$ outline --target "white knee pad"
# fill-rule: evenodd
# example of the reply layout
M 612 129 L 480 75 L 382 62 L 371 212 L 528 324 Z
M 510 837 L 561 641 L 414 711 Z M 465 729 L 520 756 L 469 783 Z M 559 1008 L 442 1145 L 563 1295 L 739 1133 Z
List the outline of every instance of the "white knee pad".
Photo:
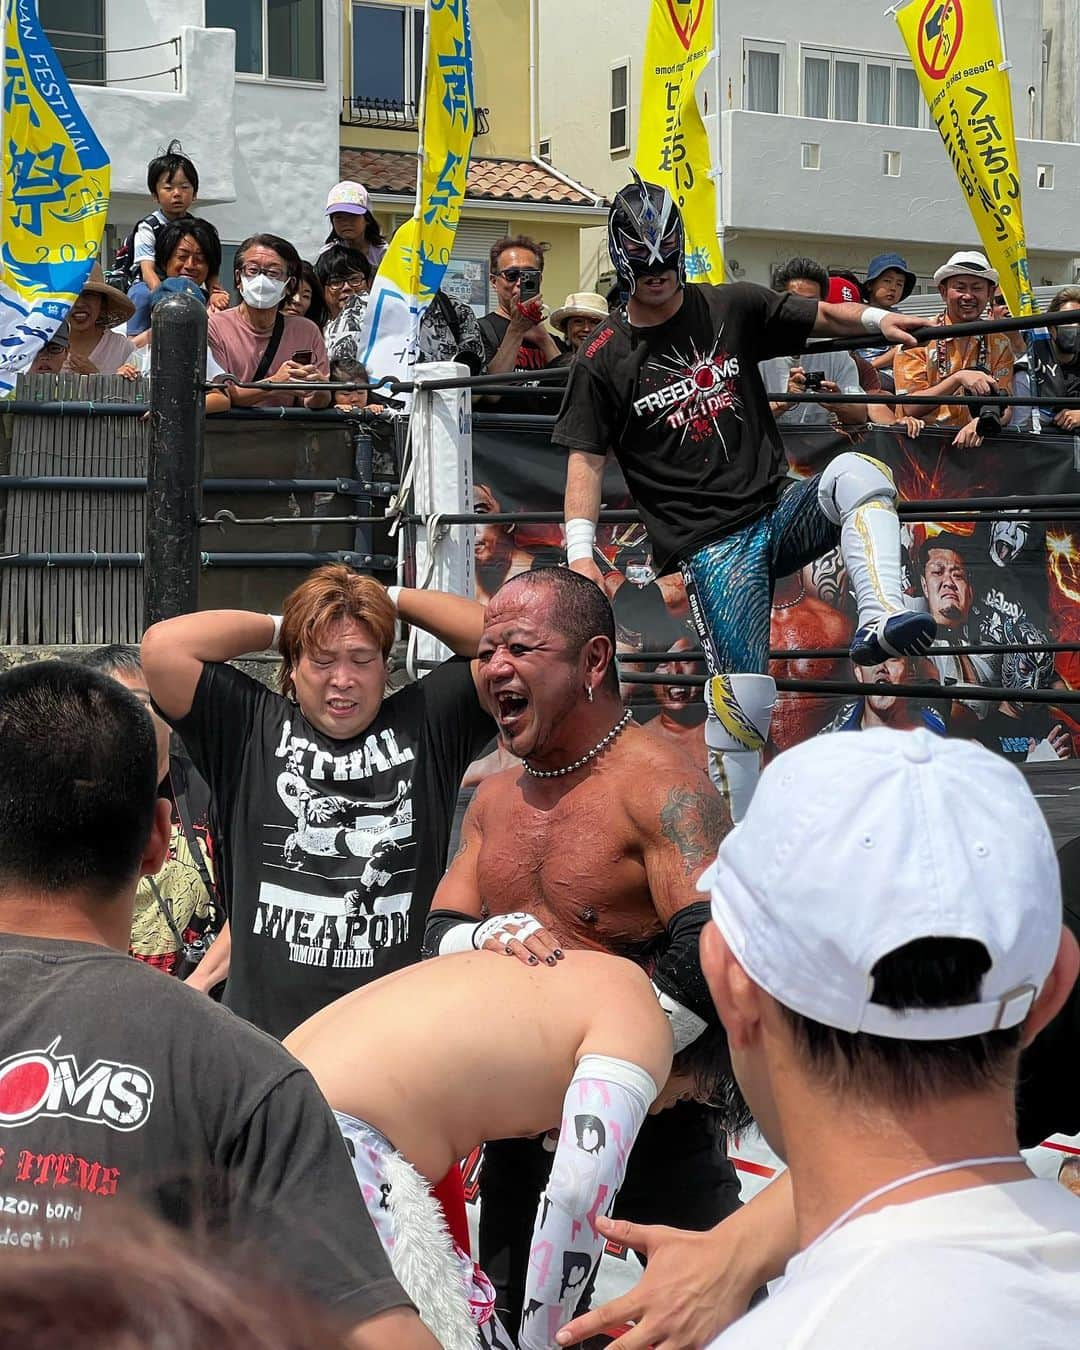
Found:
M 895 484 L 889 470 L 879 460 L 854 452 L 846 452 L 835 457 L 821 473 L 818 488 L 819 505 L 828 519 L 838 525 L 860 506 L 872 500 L 894 503 L 897 495 Z
M 771 677 L 757 673 L 711 676 L 706 687 L 707 715 L 705 737 L 709 753 L 709 774 L 721 797 L 728 803 L 733 821 L 738 822 L 744 815 L 755 787 L 761 764 L 761 753 L 767 741 L 776 694 L 775 682 Z
M 706 687 L 707 719 L 705 729 L 706 743 L 710 749 L 726 751 L 760 752 L 767 741 L 776 694 L 775 680 L 766 675 L 741 673 L 711 676 Z

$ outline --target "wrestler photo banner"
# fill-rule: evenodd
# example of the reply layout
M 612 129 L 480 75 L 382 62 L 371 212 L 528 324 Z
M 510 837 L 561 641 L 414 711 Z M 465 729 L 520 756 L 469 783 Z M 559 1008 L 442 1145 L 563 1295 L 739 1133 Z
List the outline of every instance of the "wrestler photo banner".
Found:
M 110 161 L 78 103 L 40 23 L 35 0 L 2 0 L 4 24 L 3 112 L 0 124 L 3 181 L 0 201 L 0 398 L 12 393 L 17 372 L 28 367 L 41 347 L 50 339 L 81 290 L 100 249 L 110 195 Z
M 1080 654 L 1040 652 L 1038 643 L 1080 643 L 1080 523 L 1032 520 L 1020 511 L 1011 519 L 969 521 L 905 519 L 901 526 L 908 604 L 931 611 L 938 625 L 937 647 L 924 660 L 899 659 L 866 669 L 853 667 L 845 654 L 856 624 L 856 608 L 838 549 L 791 576 L 777 580 L 772 611 L 772 674 L 777 678 L 871 683 L 876 688 L 843 696 L 805 692 L 780 694 L 773 720 L 769 751 L 778 751 L 814 735 L 884 725 L 918 728 L 975 739 L 1016 761 L 1080 754 L 1080 719 L 1070 706 L 1025 702 L 1024 691 L 1080 688 Z M 596 555 L 615 612 L 623 695 L 650 731 L 681 744 L 706 766 L 701 688 L 665 685 L 653 675 L 703 675 L 697 635 L 689 621 L 681 577 L 655 575 L 645 530 L 638 524 L 601 524 Z M 952 433 L 927 430 L 916 441 L 885 430 L 868 434 L 858 445 L 891 468 L 902 501 L 1080 492 L 1071 437 L 1002 435 L 974 451 L 953 448 Z M 545 430 L 509 432 L 480 416 L 474 429 L 475 509 L 481 513 L 560 510 L 565 479 L 566 455 L 550 444 Z M 563 561 L 561 526 L 524 523 L 476 527 L 477 595 L 483 600 L 513 574 Z M 852 441 L 827 431 L 783 434 L 793 473 L 801 478 L 815 473 Z M 1005 701 L 907 697 L 903 685 L 994 686 L 1011 691 Z M 632 503 L 617 468 L 609 463 L 604 484 L 604 509 L 627 509 Z M 1027 652 L 953 653 L 950 647 L 1026 646 Z M 673 653 L 667 661 L 633 659 L 640 652 Z
M 959 181 L 990 262 L 998 271 L 1010 312 L 1015 316 L 1034 312 L 1023 217 L 1019 161 L 1013 119 L 1012 94 L 994 0 L 906 0 L 895 9 L 896 22 L 908 48 L 930 112 Z
M 723 261 L 716 230 L 716 184 L 710 172 L 711 157 L 707 134 L 695 98 L 696 83 L 713 50 L 714 0 L 652 0 L 644 58 L 635 168 L 642 178 L 666 187 L 681 210 L 686 236 L 686 274 L 689 281 L 719 284 L 723 281 Z

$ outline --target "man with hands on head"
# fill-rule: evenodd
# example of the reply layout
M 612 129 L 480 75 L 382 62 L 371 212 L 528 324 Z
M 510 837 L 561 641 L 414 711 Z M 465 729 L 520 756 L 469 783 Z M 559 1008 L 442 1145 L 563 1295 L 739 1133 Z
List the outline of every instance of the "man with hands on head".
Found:
M 434 630 L 452 649 L 472 654 L 480 632 L 482 608 L 471 600 L 422 591 L 389 592 L 374 579 L 335 564 L 317 569 L 286 599 L 282 617 L 239 611 L 211 611 L 180 616 L 153 626 L 142 640 L 143 667 L 154 704 L 179 734 L 210 789 L 221 826 L 218 866 L 229 901 L 230 923 L 196 973 L 203 988 L 227 975 L 225 1003 L 278 1038 L 336 997 L 419 958 L 424 916 L 445 862 L 457 787 L 467 766 L 492 738 L 492 721 L 479 700 L 470 664 L 456 658 L 386 699 L 387 661 L 398 615 Z M 282 655 L 277 693 L 226 663 L 244 654 L 276 646 Z

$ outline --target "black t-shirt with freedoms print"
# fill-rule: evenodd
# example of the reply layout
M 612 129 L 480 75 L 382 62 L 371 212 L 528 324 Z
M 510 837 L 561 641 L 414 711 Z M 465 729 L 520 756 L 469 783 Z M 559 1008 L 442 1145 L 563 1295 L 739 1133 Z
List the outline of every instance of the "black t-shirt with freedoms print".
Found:
M 189 715 L 173 723 L 210 787 L 221 823 L 220 864 L 229 892 L 232 951 L 224 1002 L 236 1012 L 279 1039 L 337 997 L 419 959 L 425 917 L 445 864 L 456 794 L 465 769 L 491 739 L 494 724 L 479 703 L 468 661 L 452 660 L 384 700 L 372 725 L 352 740 L 334 740 L 309 725 L 297 705 L 229 666 L 206 664 Z
M 43 1251 L 77 1242 L 84 1224 L 120 1205 L 137 1204 L 173 1225 L 250 1247 L 250 1263 L 355 1322 L 409 1302 L 395 1280 L 366 1210 L 337 1122 L 308 1072 L 277 1043 L 194 990 L 121 953 L 89 943 L 0 933 L 0 1246 Z
M 632 328 L 623 309 L 612 314 L 578 351 L 552 437 L 559 446 L 601 455 L 613 449 L 649 532 L 657 572 L 669 572 L 675 563 L 756 518 L 777 502 L 786 468 L 782 444 L 769 410 L 758 362 L 800 349 L 811 332 L 817 313 L 817 302 L 744 282 L 720 287 L 696 283 L 683 288 L 684 302 L 670 319 L 656 327 Z

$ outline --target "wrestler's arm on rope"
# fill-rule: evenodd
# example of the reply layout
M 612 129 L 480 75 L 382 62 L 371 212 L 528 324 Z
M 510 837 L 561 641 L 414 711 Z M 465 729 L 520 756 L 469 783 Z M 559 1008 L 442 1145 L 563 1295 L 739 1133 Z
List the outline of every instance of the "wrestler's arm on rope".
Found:
M 428 957 L 482 949 L 513 956 L 530 965 L 552 964 L 563 956 L 558 942 L 533 915 L 522 912 L 497 915 L 483 920 L 477 869 L 482 837 L 482 821 L 485 802 L 491 794 L 491 779 L 480 785 L 464 817 L 459 848 L 437 888 L 427 920 L 421 956 Z
M 484 606 L 478 602 L 461 596 L 428 589 L 391 588 L 399 614 L 407 623 L 423 629 L 441 641 L 459 656 L 475 658 L 483 628 Z
M 721 840 L 731 828 L 729 811 L 705 774 L 690 766 L 675 779 L 663 774 L 657 787 L 635 810 L 644 839 L 643 855 L 650 891 L 657 914 L 666 923 L 668 943 L 653 972 L 653 984 L 671 1027 L 677 1052 L 692 1042 L 716 1016 L 698 957 L 698 937 L 709 916 L 709 905 L 698 890 L 698 879 L 715 858 Z
M 689 1232 L 658 1225 L 646 1226 L 602 1217 L 596 1222 L 603 1238 L 628 1246 L 648 1257 L 644 1275 L 632 1290 L 570 1322 L 557 1336 L 559 1345 L 572 1345 L 603 1332 L 607 1328 L 633 1322 L 633 1328 L 608 1346 L 608 1350 L 646 1350 L 657 1346 L 667 1350 L 700 1350 L 746 1311 L 755 1290 L 779 1275 L 798 1248 L 789 1174 L 785 1171 L 736 1213 L 706 1233 Z
M 597 1225 L 599 1216 L 611 1209 L 624 1178 L 628 1154 L 659 1089 L 648 1071 L 635 1063 L 601 1054 L 587 1054 L 581 1058 L 565 1095 L 559 1140 L 547 1185 L 540 1198 L 527 1268 L 519 1344 L 520 1350 L 546 1350 L 553 1345 L 559 1328 L 577 1305 L 606 1242 Z
M 906 347 L 918 345 L 912 333 L 927 326 L 927 320 L 918 316 L 901 314 L 852 302 L 832 303 L 822 301 L 817 304 L 817 316 L 811 332 L 813 337 L 836 337 L 860 335 L 869 332 L 881 335 L 886 341 Z
M 564 516 L 566 523 L 566 551 L 568 563 L 571 569 L 593 581 L 603 589 L 603 578 L 594 558 L 594 546 L 597 522 L 602 500 L 602 486 L 607 454 L 575 449 L 569 452 L 564 502 Z

